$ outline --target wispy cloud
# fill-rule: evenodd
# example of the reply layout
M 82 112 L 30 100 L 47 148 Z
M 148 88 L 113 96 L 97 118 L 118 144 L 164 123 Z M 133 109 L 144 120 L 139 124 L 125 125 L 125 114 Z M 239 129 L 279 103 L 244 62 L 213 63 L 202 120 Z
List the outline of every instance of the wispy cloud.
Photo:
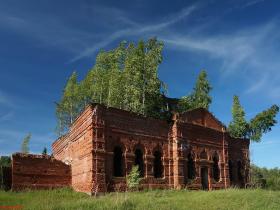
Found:
M 152 36 L 156 36 L 164 41 L 167 47 L 177 50 L 182 50 L 201 53 L 216 61 L 220 62 L 220 67 L 223 77 L 227 77 L 234 74 L 247 75 L 242 79 L 249 85 L 243 94 L 253 94 L 263 90 L 263 89 L 270 90 L 268 96 L 272 98 L 280 98 L 280 94 L 276 90 L 280 89 L 278 82 L 280 78 L 278 71 L 280 67 L 280 62 L 277 56 L 279 51 L 279 46 L 275 45 L 278 41 L 280 37 L 279 24 L 279 20 L 272 20 L 268 23 L 251 27 L 225 32 L 207 33 L 213 22 L 207 18 L 197 24 L 191 24 L 190 28 L 173 28 L 172 26 L 184 20 L 188 20 L 196 11 L 201 11 L 203 7 L 197 4 L 185 8 L 175 13 L 167 16 L 158 21 L 153 22 L 139 23 L 128 16 L 130 15 L 119 9 L 97 6 L 87 8 L 90 12 L 104 20 L 104 27 L 108 29 L 100 33 L 95 30 L 91 31 L 72 26 L 68 23 L 55 16 L 42 14 L 35 18 L 30 15 L 22 14 L 8 14 L 3 11 L 0 15 L 0 27 L 4 27 L 39 40 L 47 46 L 63 49 L 69 52 L 72 57 L 68 62 L 74 62 L 86 57 L 90 57 L 99 50 L 120 39 L 126 39 Z M 243 8 L 251 6 L 262 2 L 264 0 L 255 0 L 244 3 Z M 0 91 L 0 104 L 2 99 Z M 216 25 L 220 23 L 215 22 Z M 119 23 L 118 27 L 115 26 Z
M 0 123 L 3 122 L 8 121 L 12 119 L 14 115 L 14 112 L 13 111 L 9 111 L 9 112 L 2 115 L 0 115 Z
M 49 16 L 38 16 L 34 17 L 27 15 L 18 14 L 14 15 L 3 12 L 0 15 L 0 28 L 8 29 L 22 35 L 33 39 L 39 41 L 39 45 L 47 47 L 54 47 L 57 49 L 61 49 L 71 53 L 77 53 L 87 45 L 89 40 L 93 40 L 94 36 L 93 34 L 85 31 L 73 28 L 68 25 L 58 18 Z
M 73 62 L 85 57 L 90 57 L 98 50 L 105 47 L 117 39 L 122 39 L 134 36 L 156 34 L 162 30 L 188 17 L 198 6 L 192 6 L 184 8 L 176 14 L 171 15 L 156 23 L 150 24 L 140 24 L 134 21 L 130 18 L 119 9 L 107 7 L 95 6 L 87 8 L 93 16 L 98 16 L 105 22 L 102 26 L 104 29 L 108 25 L 110 32 L 110 28 L 115 28 L 114 26 L 118 25 L 119 30 L 112 30 L 114 32 L 98 33 L 94 30 L 83 30 L 72 26 L 69 23 L 54 15 L 41 14 L 41 15 L 36 14 L 36 17 L 26 14 L 16 13 L 16 14 L 1 12 L 0 17 L 0 28 L 8 29 L 20 34 L 27 36 L 39 41 L 48 47 L 56 47 L 56 49 L 62 49 L 67 51 L 70 53 L 75 55 L 69 62 Z M 110 14 L 111 19 L 108 19 L 108 14 Z
M 264 0 L 252 0 L 254 1 L 249 1 L 239 8 L 243 8 L 241 9 L 255 5 L 259 3 L 264 2 Z
M 239 74 L 246 75 L 246 79 L 244 81 L 250 85 L 244 94 L 249 94 L 257 92 L 263 89 L 263 90 L 267 91 L 267 89 L 272 90 L 280 86 L 278 82 L 280 78 L 278 73 L 280 65 L 280 61 L 277 57 L 278 46 L 274 44 L 280 39 L 280 34 L 278 28 L 278 21 L 274 20 L 266 24 L 259 26 L 248 28 L 225 34 L 219 34 L 208 36 L 198 34 L 186 33 L 188 34 L 174 33 L 172 35 L 159 37 L 170 47 L 179 50 L 185 50 L 191 52 L 197 52 L 206 54 L 209 58 L 213 58 L 219 60 L 221 64 L 221 70 L 223 77 L 228 77 L 234 74 Z M 279 97 L 280 93 L 270 94 L 271 97 Z
M 171 15 L 166 21 L 159 22 L 159 23 L 144 25 L 136 23 L 123 16 L 122 18 L 124 22 L 128 22 L 129 20 L 130 26 L 130 27 L 116 31 L 107 37 L 96 44 L 93 45 L 87 48 L 69 61 L 73 62 L 78 60 L 84 57 L 87 57 L 92 56 L 93 53 L 109 44 L 118 39 L 121 38 L 132 36 L 141 35 L 145 34 L 146 35 L 152 34 L 156 32 L 159 32 L 164 29 L 173 24 L 174 24 L 187 17 L 196 9 L 197 9 L 197 6 L 191 6 L 181 10 L 181 11 L 176 14 Z

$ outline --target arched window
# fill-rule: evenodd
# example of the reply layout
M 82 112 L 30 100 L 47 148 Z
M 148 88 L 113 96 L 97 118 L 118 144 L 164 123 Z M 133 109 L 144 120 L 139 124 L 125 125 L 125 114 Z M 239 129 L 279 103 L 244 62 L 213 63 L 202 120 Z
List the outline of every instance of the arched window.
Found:
M 116 146 L 114 149 L 114 176 L 117 177 L 122 177 L 123 175 L 123 155 L 122 148 L 120 146 Z
M 163 177 L 163 167 L 161 157 L 162 159 L 162 155 L 160 151 L 155 151 L 154 154 L 154 176 L 155 178 L 159 178 Z
M 196 174 L 195 173 L 195 164 L 192 156 L 190 152 L 188 155 L 188 162 L 187 166 L 188 170 L 188 179 L 194 179 Z
M 204 159 L 207 160 L 207 154 L 205 150 L 201 152 L 200 155 L 200 159 Z
M 233 180 L 233 164 L 231 160 L 230 159 L 228 164 L 229 166 L 229 176 L 231 184 L 232 184 Z
M 216 152 L 213 158 L 213 177 L 216 182 L 218 182 L 220 178 L 220 174 L 219 163 L 219 157 L 217 153 Z
M 142 153 L 141 149 L 136 149 L 135 152 L 135 165 L 138 165 L 138 167 L 140 174 L 141 177 L 144 177 L 144 166 L 143 155 L 143 151 Z

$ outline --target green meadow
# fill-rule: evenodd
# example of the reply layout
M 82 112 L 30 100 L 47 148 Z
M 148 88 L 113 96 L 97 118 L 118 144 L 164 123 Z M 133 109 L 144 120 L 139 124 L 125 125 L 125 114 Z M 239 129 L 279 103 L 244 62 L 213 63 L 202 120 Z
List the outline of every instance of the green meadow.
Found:
M 14 206 L 18 209 L 32 209 L 36 210 L 61 209 L 93 209 L 97 210 L 106 209 L 116 210 L 129 209 L 136 209 L 143 210 L 147 209 L 152 210 L 174 210 L 178 209 L 199 210 L 244 210 L 251 209 L 249 210 L 266 209 L 271 210 L 275 209 L 280 210 L 280 191 L 275 191 L 256 189 L 234 189 L 211 191 L 190 191 L 182 190 L 178 191 L 172 190 L 158 190 L 137 192 L 121 193 L 109 193 L 102 196 L 94 197 L 81 193 L 75 192 L 70 189 L 57 189 L 55 190 L 25 191 L 26 192 L 8 192 L 0 191 L 0 208 Z

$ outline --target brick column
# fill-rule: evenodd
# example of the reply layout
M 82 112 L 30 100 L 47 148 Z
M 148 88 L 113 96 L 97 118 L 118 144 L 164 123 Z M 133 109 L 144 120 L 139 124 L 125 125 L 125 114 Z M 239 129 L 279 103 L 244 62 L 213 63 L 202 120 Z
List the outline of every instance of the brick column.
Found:
M 183 167 L 184 161 L 183 156 L 183 152 L 179 149 L 181 149 L 182 140 L 181 135 L 178 130 L 177 122 L 175 122 L 172 129 L 173 138 L 172 140 L 173 162 L 173 173 L 174 185 L 173 185 L 175 189 L 179 189 L 183 187 L 184 185 Z
M 220 162 L 221 174 L 221 178 L 224 184 L 224 188 L 229 188 L 230 186 L 229 172 L 228 159 L 228 142 L 225 134 L 225 130 L 224 127 L 222 131 L 223 137 L 223 148 L 222 155 L 223 157 L 221 161 Z

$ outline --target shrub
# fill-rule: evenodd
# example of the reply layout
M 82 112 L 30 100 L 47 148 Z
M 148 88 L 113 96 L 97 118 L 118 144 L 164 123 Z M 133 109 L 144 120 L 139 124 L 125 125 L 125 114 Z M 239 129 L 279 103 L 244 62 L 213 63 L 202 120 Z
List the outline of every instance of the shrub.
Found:
M 134 190 L 139 189 L 139 185 L 141 180 L 140 175 L 139 167 L 136 165 L 134 166 L 133 166 L 131 171 L 128 175 L 126 179 L 127 186 L 129 190 Z

